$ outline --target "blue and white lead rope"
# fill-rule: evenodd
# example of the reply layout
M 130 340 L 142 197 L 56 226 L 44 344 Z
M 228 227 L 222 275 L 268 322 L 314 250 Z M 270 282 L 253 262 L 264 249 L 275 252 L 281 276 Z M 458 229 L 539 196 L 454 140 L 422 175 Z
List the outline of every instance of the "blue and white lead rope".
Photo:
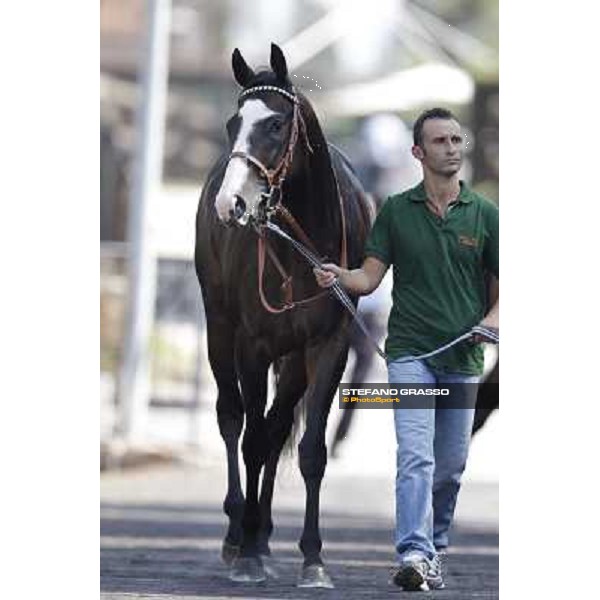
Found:
M 478 325 L 475 326 L 467 332 L 459 336 L 450 342 L 430 352 L 415 356 L 408 356 L 393 360 L 397 363 L 401 363 L 430 358 L 443 352 L 451 347 L 472 337 L 477 334 L 483 336 L 488 341 L 494 344 L 499 344 L 499 334 L 495 330 Z
M 430 352 L 415 356 L 407 356 L 395 360 L 395 362 L 406 362 L 430 358 L 443 352 L 457 344 L 466 340 L 477 334 L 483 336 L 488 341 L 495 344 L 499 344 L 499 336 L 498 331 L 478 325 L 446 344 Z M 372 336 L 349 296 L 347 294 L 337 279 L 330 288 L 343 306 L 347 309 L 356 321 L 367 338 L 372 344 L 379 355 L 386 361 L 388 356 L 382 351 L 377 342 Z M 293 238 L 272 222 L 266 221 L 264 226 L 291 243 L 298 252 L 304 256 L 311 266 L 322 269 L 322 264 L 314 254 L 299 242 Z

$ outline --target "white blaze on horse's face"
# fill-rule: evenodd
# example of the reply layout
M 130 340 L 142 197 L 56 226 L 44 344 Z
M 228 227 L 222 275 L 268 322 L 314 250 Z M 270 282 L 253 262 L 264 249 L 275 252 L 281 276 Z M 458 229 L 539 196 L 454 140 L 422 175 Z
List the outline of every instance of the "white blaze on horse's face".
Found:
M 215 205 L 219 218 L 226 223 L 231 220 L 237 203 L 242 202 L 245 207 L 245 212 L 242 216 L 238 216 L 237 221 L 242 224 L 246 223 L 249 215 L 254 213 L 260 201 L 261 183 L 259 176 L 256 171 L 244 158 L 234 157 L 229 162 L 220 188 L 216 196 Z M 253 99 L 245 101 L 238 114 L 242 122 L 231 152 L 243 152 L 251 155 L 250 137 L 259 122 L 268 118 L 276 113 L 267 107 L 262 100 Z

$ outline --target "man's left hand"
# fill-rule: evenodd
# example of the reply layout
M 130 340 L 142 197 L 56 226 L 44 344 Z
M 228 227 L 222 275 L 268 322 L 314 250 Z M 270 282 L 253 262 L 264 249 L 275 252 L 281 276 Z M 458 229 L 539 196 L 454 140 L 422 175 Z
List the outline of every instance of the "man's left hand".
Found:
M 479 326 L 484 327 L 493 331 L 497 334 L 499 333 L 499 324 L 497 316 L 493 315 L 487 315 L 479 324 Z M 491 341 L 483 335 L 476 332 L 471 338 L 472 343 L 481 343 L 487 342 Z

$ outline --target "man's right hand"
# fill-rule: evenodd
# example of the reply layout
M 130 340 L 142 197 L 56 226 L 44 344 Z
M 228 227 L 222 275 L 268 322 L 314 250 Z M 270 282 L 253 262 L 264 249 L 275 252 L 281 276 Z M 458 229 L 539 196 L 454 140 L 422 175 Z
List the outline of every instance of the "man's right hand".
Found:
M 323 288 L 328 288 L 332 286 L 342 272 L 342 268 L 332 263 L 326 263 L 322 265 L 322 269 L 316 268 L 313 269 L 318 285 Z
M 313 269 L 317 282 L 320 287 L 327 288 L 331 287 L 337 279 L 345 290 L 351 294 L 359 296 L 371 293 L 380 283 L 388 266 L 375 257 L 368 256 L 364 261 L 361 267 L 356 269 L 348 270 L 332 263 L 326 263 L 320 266 L 322 267 Z

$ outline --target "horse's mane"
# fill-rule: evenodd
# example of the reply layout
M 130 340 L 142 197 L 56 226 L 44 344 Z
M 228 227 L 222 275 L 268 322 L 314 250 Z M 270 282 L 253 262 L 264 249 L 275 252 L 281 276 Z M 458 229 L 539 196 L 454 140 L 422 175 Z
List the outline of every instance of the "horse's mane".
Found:
M 307 133 L 313 153 L 310 157 L 310 167 L 316 175 L 316 179 L 319 183 L 324 211 L 324 222 L 330 226 L 326 236 L 337 235 L 337 243 L 339 247 L 341 227 L 341 218 L 338 197 L 338 186 L 343 199 L 346 216 L 347 236 L 349 240 L 364 240 L 370 227 L 371 216 L 365 196 L 364 201 L 355 190 L 362 190 L 362 186 L 354 169 L 348 158 L 336 147 L 328 142 L 325 136 L 315 112 L 309 100 L 301 93 L 297 93 L 300 100 L 301 111 L 306 124 Z M 350 264 L 362 260 L 362 255 L 356 254 L 352 256 L 352 244 L 348 245 Z M 346 177 L 340 177 L 343 170 Z

